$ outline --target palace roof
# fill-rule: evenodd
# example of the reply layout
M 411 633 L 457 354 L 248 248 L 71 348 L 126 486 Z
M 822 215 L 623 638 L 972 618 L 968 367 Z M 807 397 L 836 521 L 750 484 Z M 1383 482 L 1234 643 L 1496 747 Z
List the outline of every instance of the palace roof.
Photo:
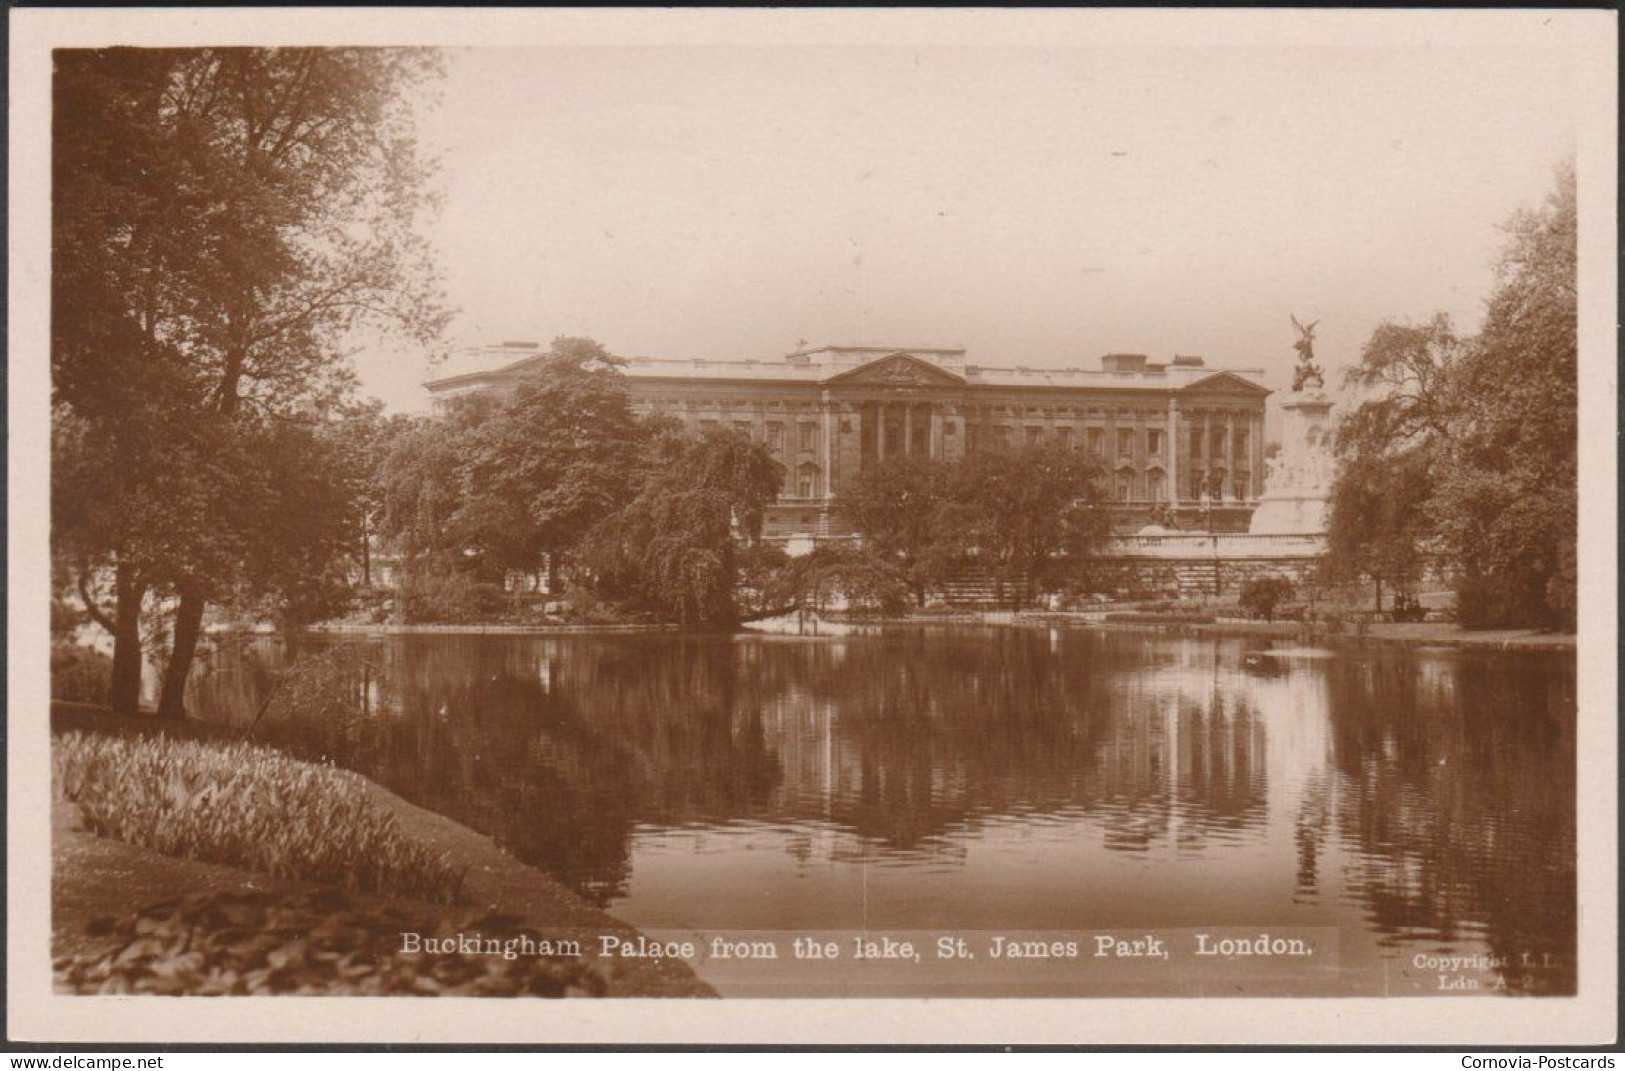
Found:
M 1261 369 L 1217 369 L 1207 366 L 1202 358 L 1180 355 L 1165 363 L 1152 362 L 1143 354 L 1107 354 L 1098 368 L 983 365 L 966 361 L 963 348 L 831 346 L 798 350 L 776 360 L 723 360 L 706 358 L 624 357 L 621 372 L 633 379 L 733 381 L 819 384 L 836 378 L 851 379 L 857 370 L 899 355 L 943 371 L 971 386 L 1178 390 L 1217 377 L 1232 378 L 1266 393 Z M 452 392 L 519 379 L 542 362 L 546 355 L 538 343 L 509 342 L 494 346 L 476 347 L 459 354 L 456 364 L 469 370 L 431 380 L 424 385 L 433 393 Z

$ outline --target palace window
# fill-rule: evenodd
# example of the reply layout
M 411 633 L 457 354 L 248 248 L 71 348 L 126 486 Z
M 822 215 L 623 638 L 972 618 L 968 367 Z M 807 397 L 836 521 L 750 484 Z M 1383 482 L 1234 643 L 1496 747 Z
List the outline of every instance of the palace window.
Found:
M 1043 436 L 1043 429 L 1039 426 L 1030 425 L 1026 427 L 1026 442 L 1030 445 L 1039 443 Z
M 784 444 L 784 425 L 779 422 L 769 422 L 766 427 L 768 445 L 771 452 L 777 453 L 782 452 Z
M 1193 469 L 1190 474 L 1190 498 L 1195 501 L 1204 497 L 1204 489 L 1206 485 L 1206 478 L 1203 472 Z
M 1122 458 L 1132 457 L 1133 451 L 1134 430 L 1127 428 L 1118 428 L 1117 433 L 1117 457 Z
M 735 430 L 747 437 L 752 437 L 753 425 L 750 421 L 734 421 L 733 426 Z
M 1166 479 L 1162 469 L 1151 469 L 1146 473 L 1147 497 L 1153 501 L 1163 501 L 1166 497 Z
M 820 473 L 818 467 L 810 462 L 806 462 L 797 467 L 796 474 L 796 494 L 802 498 L 812 498 L 819 494 L 819 479 Z
M 1075 448 L 1074 428 L 1067 426 L 1061 426 L 1056 429 L 1056 433 L 1061 444 L 1065 449 L 1070 450 Z
M 1226 432 L 1223 426 L 1211 429 L 1212 455 L 1215 459 L 1222 459 L 1225 455 Z
M 1159 429 L 1147 429 L 1147 453 L 1152 456 L 1161 456 L 1163 447 L 1163 432 Z
M 699 426 L 702 432 L 708 432 L 716 430 L 719 426 L 719 421 L 712 419 L 703 419 L 699 421 Z
M 1116 477 L 1116 499 L 1123 502 L 1130 501 L 1133 496 L 1134 475 L 1133 470 L 1125 468 L 1117 470 Z
M 1087 438 L 1088 452 L 1096 456 L 1104 456 L 1104 431 L 1100 428 L 1092 427 L 1087 429 Z
M 1233 449 L 1237 457 L 1245 458 L 1248 452 L 1249 438 L 1248 428 L 1237 428 L 1232 432 Z
M 1234 496 L 1239 500 L 1247 501 L 1250 497 L 1251 480 L 1249 471 L 1237 471 L 1234 477 Z
M 1223 468 L 1214 470 L 1210 475 L 1209 484 L 1209 496 L 1215 500 L 1223 499 L 1226 482 L 1226 472 Z
M 816 424 L 808 422 L 799 424 L 799 448 L 803 451 L 813 451 L 816 447 Z

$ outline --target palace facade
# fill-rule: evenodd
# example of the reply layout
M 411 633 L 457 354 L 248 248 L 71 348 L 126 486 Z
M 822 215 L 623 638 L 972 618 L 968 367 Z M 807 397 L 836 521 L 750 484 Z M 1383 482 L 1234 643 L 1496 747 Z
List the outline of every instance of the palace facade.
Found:
M 1163 364 L 1139 354 L 1107 354 L 1096 368 L 997 367 L 968 362 L 963 349 L 832 346 L 798 351 L 776 360 L 629 358 L 623 368 L 636 410 L 672 416 L 695 428 L 732 427 L 764 442 L 785 468 L 784 490 L 767 517 L 765 535 L 776 540 L 831 538 L 850 534 L 832 507 L 839 490 L 860 471 L 901 454 L 948 458 L 999 445 L 1055 439 L 1097 456 L 1109 471 L 1118 531 L 1133 532 L 1152 524 L 1183 530 L 1245 532 L 1263 487 L 1263 410 L 1268 393 L 1260 371 L 1208 368 L 1201 357 L 1177 356 Z M 536 343 L 505 343 L 470 354 L 490 369 L 440 378 L 425 384 L 437 404 L 470 392 L 511 391 L 546 358 Z

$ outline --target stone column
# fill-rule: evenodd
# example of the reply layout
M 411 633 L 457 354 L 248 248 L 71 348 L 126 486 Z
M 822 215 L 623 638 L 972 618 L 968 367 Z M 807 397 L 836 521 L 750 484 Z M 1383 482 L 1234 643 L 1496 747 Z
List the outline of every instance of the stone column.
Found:
M 823 477 L 823 497 L 827 501 L 833 496 L 835 481 L 835 442 L 837 426 L 833 403 L 826 397 L 820 400 L 822 441 L 821 445 Z
M 1170 397 L 1167 416 L 1166 476 L 1167 480 L 1169 505 L 1171 509 L 1176 509 L 1180 498 L 1180 491 L 1178 459 L 1180 450 L 1178 437 L 1180 432 L 1178 416 L 1178 399 Z
M 1228 485 L 1225 489 L 1227 499 L 1234 499 L 1236 464 L 1234 432 L 1235 422 L 1235 413 L 1226 410 L 1224 421 L 1225 448 L 1226 464 L 1226 481 Z
M 1117 410 L 1111 404 L 1104 407 L 1104 445 L 1103 458 L 1106 464 L 1109 484 L 1112 490 L 1112 500 L 1116 502 L 1117 474 L 1119 466 L 1117 435 L 1118 431 L 1117 420 Z
M 929 456 L 935 459 L 941 458 L 943 454 L 943 425 L 942 414 L 939 406 L 933 405 L 930 411 L 930 425 L 928 446 Z
M 877 402 L 873 405 L 876 416 L 876 464 L 883 462 L 886 454 L 886 434 L 887 426 L 886 411 L 887 407 L 885 403 Z
M 904 403 L 903 410 L 904 417 L 903 440 L 903 455 L 910 455 L 913 451 L 913 441 L 912 434 L 914 403 Z
M 1255 500 L 1262 496 L 1264 472 L 1264 434 L 1263 419 L 1261 415 L 1255 414 L 1251 420 L 1251 456 L 1250 463 L 1252 475 L 1251 497 Z

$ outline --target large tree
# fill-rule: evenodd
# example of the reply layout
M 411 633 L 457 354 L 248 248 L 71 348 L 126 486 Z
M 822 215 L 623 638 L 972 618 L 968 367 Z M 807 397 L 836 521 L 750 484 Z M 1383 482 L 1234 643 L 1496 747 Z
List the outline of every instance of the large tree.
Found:
M 1406 562 L 1408 548 L 1427 549 L 1454 580 L 1460 620 L 1468 626 L 1531 625 L 1573 628 L 1576 604 L 1577 470 L 1577 394 L 1576 210 L 1573 166 L 1560 168 L 1556 189 L 1541 208 L 1515 214 L 1499 268 L 1500 279 L 1478 336 L 1460 339 L 1442 314 L 1422 325 L 1383 324 L 1374 332 L 1349 380 L 1369 394 L 1341 423 L 1338 441 L 1342 464 L 1333 488 L 1329 538 L 1334 568 L 1365 573 L 1374 579 L 1414 574 L 1420 555 Z
M 1435 501 L 1439 535 L 1458 571 L 1458 605 L 1464 621 L 1481 625 L 1535 624 L 1572 629 L 1576 621 L 1578 481 L 1577 227 L 1575 177 L 1571 163 L 1560 170 L 1555 190 L 1540 209 L 1519 211 L 1508 224 L 1509 239 L 1499 266 L 1500 282 L 1490 300 L 1481 332 L 1458 373 L 1457 412 Z
M 686 624 L 731 628 L 738 620 L 739 549 L 760 542 L 765 509 L 776 499 L 784 471 L 763 445 L 736 431 L 717 429 L 694 435 L 673 426 L 657 428 L 644 454 L 640 484 L 632 500 L 600 524 L 594 536 L 592 560 L 601 586 L 618 596 L 634 598 Z
M 190 272 L 183 250 L 196 240 L 200 220 L 174 193 L 182 179 L 177 159 L 165 147 L 158 120 L 172 70 L 172 58 L 162 51 L 123 49 L 102 52 L 58 51 L 53 89 L 51 364 L 53 380 L 53 551 L 92 619 L 113 635 L 114 655 L 109 704 L 123 714 L 137 709 L 142 661 L 142 604 L 166 559 L 159 508 L 176 500 L 160 493 L 165 480 L 184 476 L 184 460 L 172 440 L 179 429 L 169 415 L 185 400 L 185 358 L 164 327 Z
M 1424 445 L 1398 453 L 1350 451 L 1341 458 L 1339 475 L 1332 488 L 1327 529 L 1326 578 L 1336 581 L 1370 580 L 1373 585 L 1376 610 L 1381 613 L 1384 587 L 1404 587 L 1419 581 L 1431 553 L 1430 503 L 1433 492 L 1431 450 Z
M 304 421 L 266 421 L 259 441 L 253 445 L 261 491 L 250 500 L 256 515 L 244 518 L 245 526 L 257 536 L 245 548 L 240 604 L 288 629 L 336 616 L 348 609 L 356 579 L 366 567 L 372 445 L 385 427 L 376 404 L 365 404 Z
M 951 521 L 960 527 L 980 563 L 994 577 L 997 590 L 1019 609 L 1045 584 L 1067 577 L 1080 578 L 1089 560 L 1109 538 L 1111 529 L 1104 470 L 1095 458 L 1054 441 L 1000 450 L 975 451 L 959 463 L 955 475 Z
M 631 498 L 639 477 L 638 462 L 645 430 L 633 411 L 625 378 L 618 371 L 619 362 L 592 339 L 556 337 L 540 368 L 517 391 L 498 419 L 485 422 L 475 439 L 468 486 L 494 514 L 513 509 L 518 515 L 506 524 L 509 565 L 532 569 L 545 559 L 552 591 L 560 585 L 559 563 L 579 545 L 593 527 Z
M 1403 587 L 1420 579 L 1434 545 L 1433 503 L 1435 469 L 1458 413 L 1458 372 L 1471 341 L 1462 339 L 1442 312 L 1420 325 L 1386 321 L 1376 328 L 1362 350 L 1361 360 L 1346 373 L 1346 383 L 1363 394 L 1362 402 L 1340 421 L 1335 442 L 1339 464 L 1330 495 L 1325 576 L 1332 581 L 1371 581 L 1376 609 L 1381 612 L 1384 587 Z
M 437 59 L 426 51 L 393 49 L 228 49 L 59 52 L 55 86 L 54 154 L 53 375 L 58 402 L 84 420 L 98 445 L 82 451 L 114 466 L 108 480 L 146 508 L 120 511 L 94 545 L 96 564 L 114 566 L 120 620 L 138 613 L 149 588 L 175 597 L 173 637 L 159 713 L 178 717 L 205 607 L 241 585 L 261 470 L 251 451 L 267 442 L 263 422 L 294 419 L 314 405 L 331 404 L 353 384 L 343 344 L 364 318 L 384 322 L 423 342 L 433 339 L 443 322 L 436 280 L 415 223 L 426 202 L 407 98 L 436 72 Z M 140 659 L 129 629 L 115 629 L 115 707 L 132 709 L 117 667 Z M 131 550 L 159 523 L 166 529 L 158 554 L 147 558 Z M 145 394 L 143 404 L 123 416 L 127 394 Z
M 888 460 L 864 470 L 839 491 L 835 507 L 855 526 L 868 549 L 900 568 L 918 604 L 923 606 L 929 589 L 945 580 L 965 550 L 961 533 L 948 517 L 955 487 L 953 462 L 916 456 L 907 456 Z
M 550 589 L 559 590 L 561 561 L 574 554 L 592 528 L 631 499 L 641 476 L 642 452 L 650 431 L 631 409 L 627 387 L 614 359 L 591 340 L 559 338 L 529 378 L 508 398 L 480 394 L 452 401 L 443 414 L 397 434 L 381 472 L 384 534 L 395 540 L 414 570 L 433 573 L 464 571 L 495 582 L 508 570 L 550 569 Z

